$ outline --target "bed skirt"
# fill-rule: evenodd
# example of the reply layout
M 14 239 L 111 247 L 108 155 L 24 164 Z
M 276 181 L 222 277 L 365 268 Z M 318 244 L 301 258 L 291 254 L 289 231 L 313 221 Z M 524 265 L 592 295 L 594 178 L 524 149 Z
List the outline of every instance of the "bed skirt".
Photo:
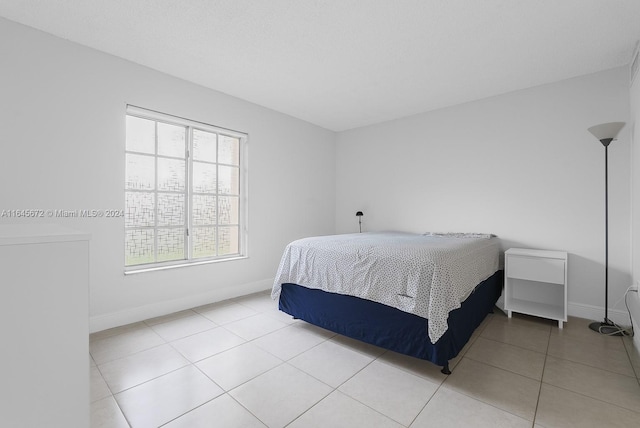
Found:
M 491 277 L 479 284 L 459 308 L 450 312 L 448 319 L 448 329 L 436 343 L 432 344 L 428 336 L 428 320 L 419 316 L 401 311 L 389 306 L 356 297 L 332 293 L 288 283 L 283 284 L 279 300 L 279 309 L 297 318 L 339 334 L 397 352 L 433 362 L 438 365 L 448 367 L 448 361 L 458 355 L 469 339 L 474 331 L 492 310 L 502 291 L 503 271 L 497 271 Z

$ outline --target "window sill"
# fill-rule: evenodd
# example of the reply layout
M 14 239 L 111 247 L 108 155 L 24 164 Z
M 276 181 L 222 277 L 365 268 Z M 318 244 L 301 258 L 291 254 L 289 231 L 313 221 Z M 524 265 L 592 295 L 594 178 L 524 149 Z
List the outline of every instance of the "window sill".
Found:
M 249 257 L 244 255 L 242 256 L 238 256 L 220 259 L 197 261 L 187 262 L 183 262 L 174 264 L 159 266 L 147 267 L 133 268 L 129 268 L 123 272 L 125 276 L 142 273 L 181 268 L 196 266 L 207 264 L 211 264 L 232 261 L 247 259 Z

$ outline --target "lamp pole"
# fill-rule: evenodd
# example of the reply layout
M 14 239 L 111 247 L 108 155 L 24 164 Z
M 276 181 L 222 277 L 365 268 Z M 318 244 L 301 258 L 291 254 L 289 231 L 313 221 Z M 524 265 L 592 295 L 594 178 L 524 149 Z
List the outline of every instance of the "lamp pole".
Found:
M 605 315 L 604 322 L 607 324 L 611 324 L 608 318 L 608 146 L 613 139 L 603 139 L 601 141 L 605 148 Z
M 608 222 L 608 146 L 616 137 L 620 130 L 624 127 L 625 123 L 621 122 L 611 122 L 593 126 L 587 130 L 600 141 L 605 149 L 605 303 L 604 307 L 605 311 L 603 322 L 593 322 L 589 324 L 589 328 L 601 334 L 616 336 L 622 336 L 624 330 L 609 320 L 608 315 Z

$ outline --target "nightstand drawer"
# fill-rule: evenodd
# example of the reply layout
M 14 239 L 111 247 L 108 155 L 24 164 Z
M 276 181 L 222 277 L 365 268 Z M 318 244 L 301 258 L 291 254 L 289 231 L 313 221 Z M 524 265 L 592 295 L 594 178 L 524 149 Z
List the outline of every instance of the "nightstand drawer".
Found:
M 528 257 L 524 256 L 515 256 L 511 255 L 507 257 L 507 273 L 508 277 L 512 278 L 543 282 L 560 284 L 564 284 L 565 280 L 565 261 L 557 259 Z

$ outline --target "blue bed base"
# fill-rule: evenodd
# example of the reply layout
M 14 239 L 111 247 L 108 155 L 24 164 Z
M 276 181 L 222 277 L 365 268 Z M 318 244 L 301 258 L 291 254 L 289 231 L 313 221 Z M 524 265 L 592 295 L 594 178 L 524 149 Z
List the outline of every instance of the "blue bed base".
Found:
M 282 285 L 279 303 L 280 310 L 302 320 L 334 332 L 400 353 L 430 361 L 435 364 L 443 366 L 443 373 L 449 373 L 448 361 L 458 355 L 474 331 L 492 310 L 502 291 L 503 271 L 498 271 L 489 278 L 478 285 L 470 296 L 462 303 L 461 307 L 450 312 L 448 320 L 448 331 L 433 345 L 428 336 L 428 320 L 413 314 L 407 313 L 386 305 L 356 297 L 332 293 L 288 283 Z

